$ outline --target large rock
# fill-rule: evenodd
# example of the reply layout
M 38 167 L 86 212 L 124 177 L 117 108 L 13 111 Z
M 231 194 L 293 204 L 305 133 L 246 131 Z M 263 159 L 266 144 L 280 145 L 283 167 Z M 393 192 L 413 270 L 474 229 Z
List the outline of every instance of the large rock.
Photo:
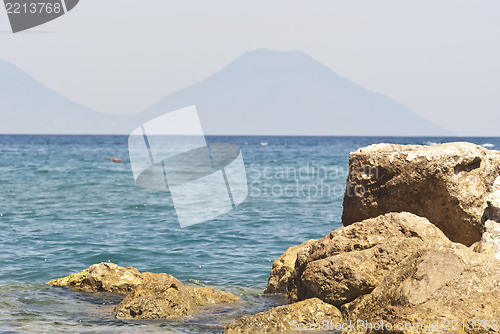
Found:
M 342 324 L 342 316 L 340 311 L 335 307 L 316 298 L 314 298 L 292 304 L 276 307 L 266 312 L 259 313 L 253 316 L 246 316 L 239 319 L 226 327 L 226 333 L 264 333 L 287 332 L 296 332 L 300 330 L 308 332 L 315 329 L 317 330 L 321 324 L 338 324 Z
M 288 297 L 291 302 L 317 297 L 334 305 L 339 306 L 352 300 L 361 295 L 369 293 L 379 284 L 385 273 L 391 269 L 404 258 L 425 244 L 430 243 L 437 245 L 449 243 L 449 239 L 435 226 L 426 219 L 410 213 L 391 213 L 360 222 L 335 230 L 325 237 L 314 242 L 306 249 L 298 253 L 295 269 L 291 276 L 288 288 Z
M 75 273 L 63 278 L 55 279 L 48 282 L 49 285 L 62 286 L 66 286 L 77 290 L 89 292 L 95 292 L 106 291 L 115 293 L 126 294 L 130 292 L 145 280 L 144 275 L 139 272 L 136 268 L 130 267 L 121 267 L 113 263 L 101 263 L 93 265 L 79 273 Z
M 297 258 L 297 253 L 308 249 L 308 247 L 313 243 L 317 241 L 313 239 L 305 242 L 299 245 L 288 248 L 286 252 L 275 260 L 273 264 L 266 288 L 264 293 L 268 294 L 273 293 L 286 293 L 289 280 L 293 271 L 295 267 L 295 263 Z
M 344 202 L 342 221 L 345 226 L 390 212 L 398 212 L 407 211 L 426 218 L 441 229 L 451 240 L 469 246 L 480 240 L 484 229 L 481 219 L 486 205 L 486 197 L 491 193 L 495 179 L 500 175 L 500 153 L 469 143 L 451 143 L 432 146 L 382 144 L 372 145 L 351 153 L 349 161 L 349 174 Z
M 344 314 L 354 321 L 367 321 L 373 323 L 422 323 L 425 327 L 421 330 L 409 330 L 401 332 L 408 333 L 429 333 L 428 324 L 439 323 L 440 332 L 445 333 L 444 325 L 448 324 L 450 329 L 455 324 L 461 330 L 463 325 L 470 326 L 459 332 L 476 333 L 499 332 L 500 306 L 500 262 L 494 261 L 487 255 L 475 253 L 461 244 L 449 244 L 438 248 L 432 247 L 424 247 L 405 260 L 385 276 L 383 280 L 374 291 L 342 307 Z M 491 327 L 496 322 L 496 329 L 489 330 L 485 326 Z

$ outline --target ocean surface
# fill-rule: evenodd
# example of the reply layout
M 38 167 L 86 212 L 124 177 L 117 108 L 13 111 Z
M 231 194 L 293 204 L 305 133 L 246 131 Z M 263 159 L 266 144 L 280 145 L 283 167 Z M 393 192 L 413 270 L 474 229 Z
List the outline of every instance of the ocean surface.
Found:
M 189 333 L 222 332 L 224 321 L 243 315 L 252 314 L 286 302 L 282 297 L 262 295 L 273 261 L 289 247 L 313 238 L 319 238 L 341 226 L 342 201 L 347 175 L 349 153 L 360 147 L 382 142 L 427 145 L 455 141 L 468 141 L 493 149 L 500 149 L 500 138 L 306 137 L 208 137 L 209 142 L 231 143 L 240 146 L 245 163 L 249 190 L 247 199 L 233 210 L 213 220 L 181 229 L 168 191 L 145 191 L 135 186 L 128 155 L 127 136 L 56 136 L 0 135 L 0 333 L 151 333 L 162 332 Z M 173 321 L 157 321 L 151 322 L 114 320 L 111 309 L 121 300 L 117 295 L 83 293 L 45 285 L 48 280 L 80 271 L 95 263 L 109 261 L 124 266 L 133 266 L 142 271 L 170 273 L 187 284 L 218 287 L 239 294 L 245 302 L 205 310 L 195 317 Z M 121 158 L 124 162 L 111 162 L 108 158 Z

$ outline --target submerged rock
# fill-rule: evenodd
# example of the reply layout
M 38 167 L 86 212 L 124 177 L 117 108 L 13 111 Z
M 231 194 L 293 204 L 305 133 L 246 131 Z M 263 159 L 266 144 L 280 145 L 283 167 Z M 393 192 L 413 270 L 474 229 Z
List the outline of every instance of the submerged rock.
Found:
M 116 317 L 122 319 L 163 319 L 188 315 L 195 311 L 196 307 L 214 304 L 231 303 L 241 299 L 237 296 L 231 293 L 207 287 L 196 287 L 186 286 L 174 277 L 170 275 L 162 273 L 139 272 L 136 268 L 131 267 L 125 268 L 112 263 L 102 263 L 93 265 L 79 273 L 70 275 L 66 277 L 49 281 L 47 284 L 57 286 L 66 286 L 80 291 L 93 292 L 100 292 L 104 291 L 122 294 L 127 294 L 126 298 L 112 311 Z
M 426 218 L 438 227 L 453 241 L 469 246 L 480 240 L 484 229 L 481 218 L 486 207 L 486 197 L 491 193 L 495 179 L 500 175 L 500 153 L 469 143 L 450 143 L 432 146 L 382 144 L 372 145 L 351 153 L 349 161 L 349 174 L 344 202 L 342 221 L 345 226 L 386 213 L 407 211 Z
M 313 240 L 309 240 L 299 245 L 288 248 L 286 252 L 275 260 L 273 264 L 266 288 L 264 293 L 268 294 L 273 293 L 287 293 L 287 288 L 291 275 L 294 270 L 297 257 L 297 253 L 308 249 L 309 246 L 317 240 Z
M 329 327 L 332 324 L 342 323 L 342 316 L 340 311 L 335 307 L 316 298 L 312 298 L 307 300 L 291 304 L 273 308 L 266 312 L 259 313 L 253 316 L 246 316 L 241 318 L 230 324 L 226 328 L 225 333 L 264 333 L 287 332 L 296 332 L 299 330 L 307 331 L 318 330 L 320 325 L 327 323 Z
M 364 294 L 370 293 L 380 282 L 385 274 L 402 260 L 424 244 L 431 243 L 438 245 L 449 243 L 449 239 L 435 226 L 426 219 L 410 213 L 390 213 L 337 229 L 325 237 L 316 241 L 297 255 L 296 266 L 292 274 L 288 288 L 288 297 L 291 302 L 317 297 L 334 305 L 340 306 Z
M 157 274 L 149 280 L 138 286 L 129 294 L 125 298 L 113 311 L 116 318 L 123 319 L 163 319 L 188 315 L 192 313 L 195 305 L 194 300 L 189 291 L 181 282 L 172 276 L 167 274 Z
M 193 299 L 195 306 L 201 306 L 217 304 L 232 303 L 242 299 L 237 296 L 228 292 L 219 290 L 209 287 L 198 287 L 186 286 L 190 295 Z
M 125 298 L 113 311 L 116 318 L 123 319 L 165 319 L 190 315 L 194 312 L 196 307 L 218 304 L 231 303 L 241 300 L 238 296 L 228 292 L 219 290 L 209 287 L 196 287 L 186 286 L 174 277 L 167 274 L 149 274 L 150 277 L 146 282 L 138 286 L 129 294 Z

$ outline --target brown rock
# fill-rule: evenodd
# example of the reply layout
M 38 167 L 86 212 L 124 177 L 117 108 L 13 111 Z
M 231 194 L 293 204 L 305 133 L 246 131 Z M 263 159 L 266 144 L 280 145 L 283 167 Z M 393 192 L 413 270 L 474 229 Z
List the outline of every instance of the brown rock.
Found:
M 287 291 L 288 282 L 295 267 L 295 263 L 297 258 L 297 253 L 301 251 L 307 250 L 310 245 L 317 240 L 312 239 L 305 242 L 299 245 L 288 248 L 286 252 L 275 260 L 273 264 L 266 288 L 264 293 L 268 294 L 273 293 L 286 293 Z
M 102 263 L 93 265 L 79 273 L 68 275 L 70 276 L 49 281 L 47 284 L 58 286 L 66 286 L 80 291 L 93 292 L 105 291 L 123 294 L 126 294 L 130 292 L 137 286 L 143 283 L 144 279 L 143 275 L 135 268 L 131 267 L 124 268 L 112 263 Z
M 416 248 L 426 243 L 442 244 L 450 242 L 440 230 L 426 219 L 410 213 L 391 213 L 357 223 L 335 230 L 325 237 L 314 242 L 305 250 L 298 252 L 296 266 L 288 285 L 288 297 L 291 302 L 313 297 L 317 297 L 336 305 L 341 305 L 365 293 L 369 293 L 380 281 L 383 275 L 406 256 L 410 255 Z
M 387 240 L 383 243 L 368 249 L 340 254 L 308 263 L 301 277 L 301 281 L 304 287 L 303 293 L 308 297 L 316 296 L 326 302 L 338 307 L 353 300 L 362 295 L 369 293 L 378 286 L 387 272 L 393 268 L 405 258 L 421 247 L 424 243 L 421 239 L 417 238 L 400 239 L 394 238 Z
M 399 265 L 389 273 L 385 277 L 381 284 L 371 293 L 343 306 L 343 312 L 353 320 L 363 320 L 371 322 L 388 322 L 392 324 L 403 323 L 420 323 L 425 325 L 421 331 L 402 331 L 426 333 L 430 332 L 427 324 L 439 322 L 440 332 L 446 332 L 443 326 L 456 324 L 458 328 L 469 325 L 468 321 L 475 320 L 473 328 L 464 330 L 469 333 L 482 333 L 489 332 L 484 326 L 492 323 L 500 318 L 500 262 L 494 261 L 487 255 L 475 253 L 461 244 L 448 244 L 438 248 L 432 247 L 425 247 L 408 257 Z M 499 332 L 499 326 L 491 332 Z M 482 326 L 478 323 L 482 320 Z
M 451 240 L 469 246 L 480 240 L 484 229 L 481 218 L 486 207 L 486 196 L 491 192 L 495 180 L 500 174 L 500 153 L 469 143 L 451 143 L 442 145 L 428 146 L 379 144 L 360 149 L 350 154 L 349 171 L 342 221 L 346 226 L 365 219 L 375 217 L 385 213 L 407 211 L 426 218 L 441 229 Z
M 273 308 L 266 312 L 259 313 L 253 316 L 246 316 L 239 319 L 226 327 L 226 333 L 263 333 L 286 332 L 297 332 L 297 330 L 303 330 L 310 331 L 316 328 L 312 326 L 319 326 L 325 322 L 331 324 L 342 323 L 342 316 L 339 310 L 335 307 L 316 298 L 312 298 L 307 300 L 291 304 Z
M 179 281 L 172 276 L 167 274 L 156 274 L 155 277 L 136 287 L 113 311 L 116 317 L 120 319 L 161 319 L 184 316 L 191 314 L 195 305 L 193 298 L 186 287 Z

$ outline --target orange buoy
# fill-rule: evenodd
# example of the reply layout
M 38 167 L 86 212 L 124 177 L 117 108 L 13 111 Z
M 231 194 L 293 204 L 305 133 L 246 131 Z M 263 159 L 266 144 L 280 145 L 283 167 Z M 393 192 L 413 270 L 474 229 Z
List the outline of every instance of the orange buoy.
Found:
M 118 158 L 110 158 L 107 160 L 111 161 L 116 162 L 122 162 L 122 159 Z

